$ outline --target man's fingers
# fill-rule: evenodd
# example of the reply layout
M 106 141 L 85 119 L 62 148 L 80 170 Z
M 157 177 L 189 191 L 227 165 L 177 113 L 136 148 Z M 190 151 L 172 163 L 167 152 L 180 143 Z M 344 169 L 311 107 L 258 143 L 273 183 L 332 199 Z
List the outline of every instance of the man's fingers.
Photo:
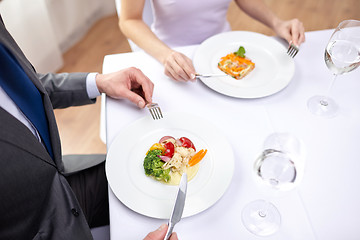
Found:
M 162 224 L 158 229 L 154 231 L 149 233 L 144 239 L 145 240 L 163 240 L 166 234 L 167 228 L 168 226 L 166 224 Z
M 143 74 L 141 70 L 137 69 L 137 71 L 134 71 L 134 79 L 132 79 L 132 81 L 135 80 L 135 83 L 140 85 L 140 87 L 136 89 L 138 90 L 141 89 L 142 91 L 140 94 L 140 96 L 144 97 L 147 102 L 152 102 L 152 97 L 153 93 L 154 85 L 150 79 Z M 135 90 L 134 92 L 140 93 Z
M 178 240 L 177 233 L 175 232 L 174 231 L 171 235 L 170 240 Z
M 125 95 L 125 97 L 136 105 L 140 108 L 144 108 L 146 104 L 144 98 L 139 95 L 136 93 L 132 91 L 127 91 Z

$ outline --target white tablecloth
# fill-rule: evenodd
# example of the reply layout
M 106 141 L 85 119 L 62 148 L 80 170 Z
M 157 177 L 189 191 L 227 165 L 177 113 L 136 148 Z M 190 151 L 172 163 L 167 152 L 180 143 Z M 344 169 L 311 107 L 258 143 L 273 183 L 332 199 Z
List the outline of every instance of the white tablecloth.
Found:
M 338 77 L 330 93 L 336 100 L 341 110 L 338 116 L 330 119 L 313 116 L 306 107 L 308 98 L 319 93 L 325 93 L 333 77 L 324 62 L 324 49 L 333 30 L 306 32 L 306 40 L 295 59 L 295 75 L 289 85 L 282 91 L 268 97 L 257 99 L 241 99 L 224 96 L 210 89 L 200 81 L 193 83 L 179 83 L 165 77 L 162 65 L 144 52 L 127 53 L 105 56 L 102 72 L 106 73 L 133 66 L 141 69 L 155 84 L 153 101 L 159 103 L 163 111 L 176 111 L 199 115 L 218 127 L 231 143 L 235 158 L 235 169 L 232 182 L 223 197 L 214 205 L 202 213 L 182 219 L 174 228 L 181 240 L 204 239 L 262 239 L 247 231 L 242 224 L 241 217 L 242 208 L 251 201 L 258 199 L 270 200 L 280 211 L 282 219 L 281 227 L 278 232 L 265 239 L 297 239 L 301 240 L 320 239 L 360 239 L 359 221 L 360 211 L 360 158 L 358 153 L 360 138 L 360 71 L 356 70 Z M 306 148 L 306 159 L 304 176 L 300 185 L 294 190 L 275 193 L 254 180 L 253 163 L 260 150 L 266 136 L 275 131 L 280 132 L 290 132 L 302 140 Z M 166 221 L 147 217 L 130 210 L 117 199 L 110 189 L 109 197 L 110 207 L 110 226 L 112 239 L 140 239 Z M 106 98 L 106 126 L 108 150 L 114 139 L 121 130 L 133 121 L 149 114 L 147 109 L 140 110 L 127 101 Z M 177 49 L 192 58 L 197 46 L 189 46 Z

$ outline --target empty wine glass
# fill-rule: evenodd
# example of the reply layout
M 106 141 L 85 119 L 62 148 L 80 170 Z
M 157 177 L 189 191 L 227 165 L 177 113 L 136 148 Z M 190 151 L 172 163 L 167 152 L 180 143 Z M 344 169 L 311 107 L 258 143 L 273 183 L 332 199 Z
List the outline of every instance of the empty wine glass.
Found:
M 276 190 L 288 190 L 294 188 L 299 182 L 302 177 L 304 164 L 303 159 L 304 155 L 303 150 L 303 146 L 297 138 L 288 133 L 275 133 L 267 137 L 264 143 L 263 151 L 255 161 L 254 168 L 257 178 L 261 183 L 265 183 L 269 186 Z M 281 224 L 281 216 L 277 208 L 270 202 L 263 200 L 257 200 L 247 204 L 242 211 L 242 220 L 244 225 L 249 231 L 258 236 L 267 236 L 277 232 Z
M 329 93 L 338 75 L 349 72 L 357 68 L 360 64 L 360 21 L 354 20 L 345 20 L 340 23 L 333 33 L 329 41 L 325 50 L 325 62 L 330 71 L 335 75 L 328 90 L 327 96 L 318 95 L 313 97 L 308 100 L 308 109 L 316 115 L 327 117 L 334 117 L 337 113 L 339 107 L 333 99 L 329 97 Z

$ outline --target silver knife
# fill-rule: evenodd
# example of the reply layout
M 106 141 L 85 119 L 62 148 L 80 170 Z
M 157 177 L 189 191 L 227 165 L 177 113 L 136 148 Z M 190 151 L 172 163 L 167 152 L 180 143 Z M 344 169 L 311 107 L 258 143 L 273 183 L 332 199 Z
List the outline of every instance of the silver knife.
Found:
M 168 224 L 168 229 L 166 234 L 164 240 L 168 240 L 170 237 L 172 233 L 174 227 L 176 223 L 178 223 L 181 219 L 185 203 L 187 188 L 187 173 L 183 173 L 179 186 L 178 192 L 176 198 L 175 204 L 171 215 Z
M 200 74 L 196 73 L 195 76 L 198 77 L 208 78 L 213 77 L 223 77 L 230 76 L 224 73 L 218 73 L 204 74 Z

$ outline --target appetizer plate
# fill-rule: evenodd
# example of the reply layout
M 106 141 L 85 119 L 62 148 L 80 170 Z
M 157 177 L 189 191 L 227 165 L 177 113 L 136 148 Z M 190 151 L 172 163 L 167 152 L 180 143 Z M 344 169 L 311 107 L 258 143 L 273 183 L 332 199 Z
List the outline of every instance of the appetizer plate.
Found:
M 195 53 L 193 61 L 196 71 L 201 74 L 216 74 L 223 73 L 217 66 L 220 58 L 232 52 L 236 52 L 240 46 L 244 47 L 246 51 L 245 55 L 255 63 L 255 69 L 242 79 L 237 80 L 229 76 L 222 77 L 200 78 L 205 85 L 218 92 L 225 95 L 238 98 L 258 98 L 268 96 L 280 91 L 287 86 L 293 77 L 295 68 L 293 58 L 289 57 L 286 52 L 287 50 L 282 44 L 273 38 L 258 33 L 242 31 L 233 31 L 219 34 L 209 38 L 202 43 L 198 48 Z
M 195 116 L 183 113 L 173 113 L 164 113 L 164 118 L 159 120 L 153 120 L 150 116 L 142 118 L 133 123 L 122 131 L 113 141 L 108 151 L 106 163 L 106 174 L 110 187 L 118 199 L 129 208 L 136 212 L 153 218 L 166 219 L 170 217 L 177 191 L 178 186 L 164 184 L 153 179 L 145 175 L 143 167 L 143 161 L 149 148 L 155 143 L 159 141 L 161 137 L 169 135 L 176 138 L 187 137 L 194 143 L 197 151 L 208 148 L 208 152 L 202 161 L 197 175 L 188 183 L 187 195 L 183 215 L 184 218 L 201 212 L 209 208 L 219 200 L 225 192 L 231 181 L 234 169 L 234 158 L 232 148 L 227 140 L 216 127 L 205 120 Z

